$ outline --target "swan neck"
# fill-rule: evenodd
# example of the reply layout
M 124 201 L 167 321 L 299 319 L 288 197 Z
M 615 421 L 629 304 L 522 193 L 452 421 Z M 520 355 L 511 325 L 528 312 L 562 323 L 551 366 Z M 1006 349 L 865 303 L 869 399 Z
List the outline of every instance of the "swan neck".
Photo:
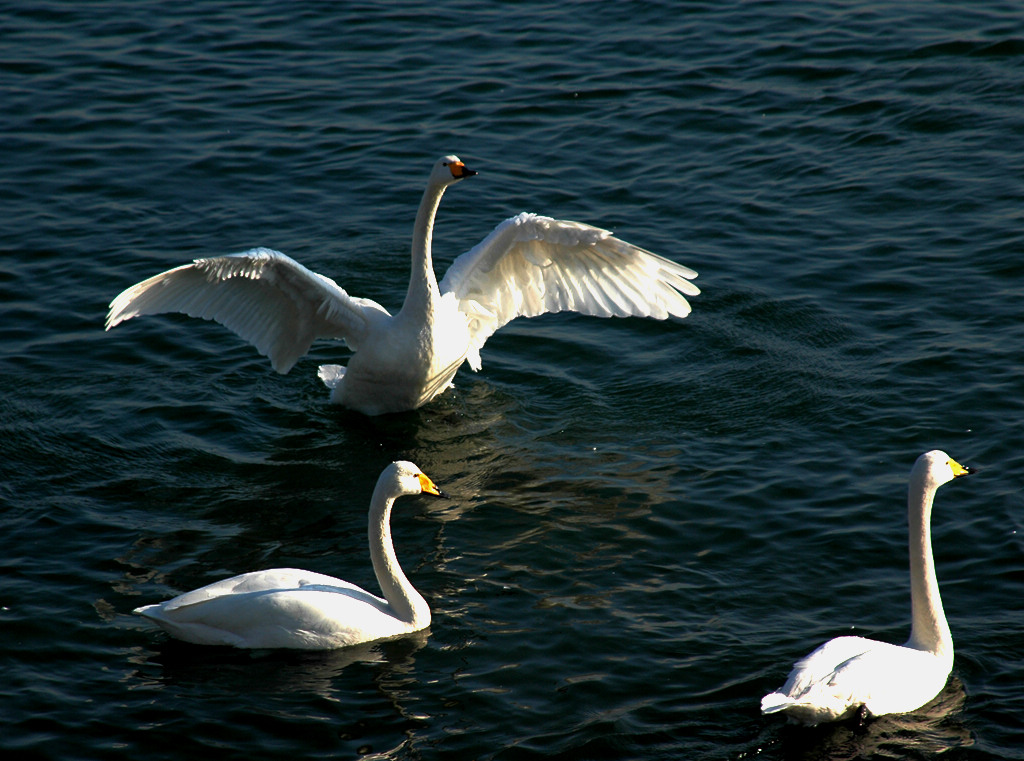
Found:
M 408 291 L 402 310 L 410 309 L 414 315 L 423 313 L 432 302 L 439 298 L 439 291 L 432 263 L 432 234 L 435 216 L 445 189 L 443 184 L 430 182 L 424 192 L 416 217 L 412 241 L 412 266 Z
M 930 528 L 931 514 L 936 487 L 927 485 L 922 477 L 912 478 L 908 494 L 908 514 L 911 592 L 913 622 L 910 640 L 906 645 L 938 655 L 953 658 L 953 642 L 943 609 L 934 564 Z
M 379 485 L 374 493 L 369 514 L 368 528 L 370 552 L 374 571 L 383 595 L 397 618 L 407 623 L 419 625 L 423 622 L 429 623 L 430 613 L 427 603 L 407 579 L 399 563 L 394 550 L 390 527 L 390 517 L 395 498 L 381 493 L 381 489 Z

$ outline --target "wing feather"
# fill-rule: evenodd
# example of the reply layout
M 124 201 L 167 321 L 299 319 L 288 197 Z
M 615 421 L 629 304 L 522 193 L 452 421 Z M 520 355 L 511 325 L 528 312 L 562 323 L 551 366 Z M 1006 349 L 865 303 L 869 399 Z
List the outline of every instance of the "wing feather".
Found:
M 124 291 L 111 302 L 106 321 L 106 330 L 138 315 L 178 312 L 194 317 L 215 321 L 230 329 L 270 359 L 275 371 L 286 373 L 307 351 L 315 338 L 342 338 L 355 350 L 366 332 L 370 320 L 389 315 L 385 309 L 371 300 L 351 297 L 331 279 L 313 272 L 284 254 L 266 248 L 257 248 L 243 253 L 198 260 L 154 276 Z
M 606 230 L 580 223 L 523 213 L 502 222 L 482 242 L 455 260 L 440 284 L 441 293 L 452 293 L 469 320 L 473 350 L 478 350 L 492 333 L 516 317 L 529 317 L 551 312 L 572 311 L 598 317 L 637 316 L 665 319 L 670 316 L 684 318 L 691 310 L 685 296 L 699 295 L 699 289 L 689 281 L 698 275 L 693 270 L 619 239 Z

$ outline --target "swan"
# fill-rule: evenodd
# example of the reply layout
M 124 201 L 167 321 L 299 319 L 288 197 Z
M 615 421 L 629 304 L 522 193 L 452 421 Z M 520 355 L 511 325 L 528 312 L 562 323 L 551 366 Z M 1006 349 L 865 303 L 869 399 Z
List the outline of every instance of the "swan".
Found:
M 431 253 L 432 228 L 441 197 L 448 186 L 477 173 L 452 154 L 436 161 L 417 213 L 413 234 L 411 276 L 404 304 L 395 316 L 371 299 L 352 297 L 328 277 L 312 272 L 284 254 L 260 247 L 243 253 L 200 259 L 154 276 L 123 291 L 109 305 L 105 330 L 139 315 L 175 312 L 217 321 L 256 347 L 280 374 L 287 373 L 317 338 L 343 339 L 353 352 L 347 366 L 322 365 L 318 374 L 331 391 L 330 401 L 370 415 L 417 409 L 451 386 L 458 368 L 466 361 L 475 372 L 481 368 L 480 350 L 489 336 L 516 317 L 570 310 L 593 316 L 685 317 L 691 310 L 685 296 L 699 294 L 693 270 L 623 241 L 608 231 L 580 223 L 525 213 L 506 219 L 475 247 L 455 259 L 439 285 L 434 274 Z
M 951 634 L 943 612 L 931 549 L 930 518 L 935 492 L 942 484 L 972 472 L 938 449 L 920 455 L 910 472 L 908 506 L 912 623 L 909 641 L 900 646 L 855 636 L 845 636 L 832 639 L 795 664 L 785 684 L 762 699 L 762 714 L 785 713 L 793 722 L 814 725 L 822 722 L 842 720 L 859 712 L 862 717 L 911 712 L 930 701 L 943 689 L 952 667 L 954 654 Z
M 404 460 L 389 464 L 380 475 L 372 496 L 369 512 L 369 546 L 374 571 L 384 596 L 383 600 L 349 582 L 326 575 L 293 568 L 272 569 L 246 573 L 190 591 L 165 602 L 136 608 L 133 612 L 152 620 L 174 637 L 195 644 L 233 646 L 239 648 L 282 648 L 325 650 L 401 636 L 427 628 L 432 620 L 429 606 L 404 575 L 395 554 L 390 533 L 390 513 L 397 497 L 422 493 L 447 497 L 416 465 Z

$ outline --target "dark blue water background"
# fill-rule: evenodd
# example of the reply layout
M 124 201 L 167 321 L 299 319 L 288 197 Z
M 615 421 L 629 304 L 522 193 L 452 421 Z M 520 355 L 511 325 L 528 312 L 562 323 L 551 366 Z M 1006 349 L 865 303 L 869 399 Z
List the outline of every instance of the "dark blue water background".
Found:
M 0 749 L 50 759 L 304 758 L 475 759 L 1024 758 L 1024 425 L 1024 104 L 1024 15 L 1017 3 L 604 3 L 262 3 L 142 1 L 0 4 L 0 671 Z M 287 377 L 222 327 L 180 317 L 147 317 L 103 333 L 106 303 L 127 285 L 196 257 L 269 245 L 394 310 L 405 294 L 412 217 L 433 159 L 455 152 L 481 174 L 447 193 L 438 216 L 434 253 L 439 271 L 508 215 L 525 210 L 594 223 L 700 271 L 693 315 L 678 323 L 554 316 L 514 323 L 487 342 L 481 374 L 461 370 L 454 391 L 416 412 L 373 420 L 328 406 L 316 365 L 346 360 L 342 346 L 321 342 Z M 434 625 L 420 637 L 324 654 L 244 653 L 180 645 L 130 614 L 133 608 L 237 572 L 291 564 L 374 586 L 365 545 L 366 503 L 379 470 L 395 458 L 415 460 L 453 499 L 402 502 L 393 520 L 399 558 L 434 610 Z M 934 520 L 937 567 L 958 656 L 948 688 L 928 710 L 868 725 L 797 732 L 758 714 L 759 697 L 782 681 L 792 661 L 831 636 L 855 633 L 901 642 L 908 633 L 905 478 L 916 455 L 938 446 L 980 472 L 939 492 Z

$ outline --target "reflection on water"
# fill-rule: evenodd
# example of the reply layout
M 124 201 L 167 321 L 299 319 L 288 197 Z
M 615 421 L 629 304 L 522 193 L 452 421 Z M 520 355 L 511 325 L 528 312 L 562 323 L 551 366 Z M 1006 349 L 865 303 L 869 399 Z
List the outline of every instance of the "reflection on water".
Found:
M 812 761 L 849 761 L 866 758 L 885 758 L 928 757 L 954 749 L 971 746 L 974 742 L 970 732 L 960 718 L 967 697 L 962 682 L 954 675 L 937 697 L 920 709 L 910 713 L 884 716 L 869 720 L 862 725 L 856 720 L 809 727 L 786 725 L 781 730 L 779 740 L 785 758 Z
M 390 686 L 406 682 L 414 671 L 416 654 L 428 641 L 431 631 L 427 629 L 395 640 L 364 644 L 328 651 L 251 650 L 193 645 L 172 639 L 161 641 L 153 649 L 133 648 L 128 652 L 130 689 L 160 689 L 171 686 L 202 685 L 203 689 L 242 694 L 265 693 L 269 694 L 290 693 L 314 694 L 331 700 L 337 689 L 336 682 L 344 670 L 356 664 L 375 664 L 374 674 L 378 689 L 386 693 Z

